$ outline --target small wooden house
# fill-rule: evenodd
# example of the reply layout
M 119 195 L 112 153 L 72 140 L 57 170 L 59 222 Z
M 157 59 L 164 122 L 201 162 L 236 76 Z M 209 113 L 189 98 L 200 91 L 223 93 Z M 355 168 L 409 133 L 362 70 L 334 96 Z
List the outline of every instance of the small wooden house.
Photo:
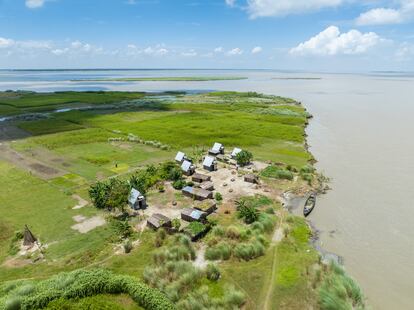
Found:
M 207 215 L 208 214 L 204 212 L 196 209 L 190 208 L 185 208 L 187 209 L 183 209 L 181 213 L 181 219 L 182 219 L 189 222 L 200 221 L 204 221 Z
M 170 219 L 167 217 L 161 214 L 155 213 L 157 214 L 153 214 L 147 221 L 147 225 L 153 229 L 157 230 L 158 229 L 162 227 L 172 227 L 172 223 Z
M 213 198 L 213 193 L 210 191 L 199 188 L 195 188 L 190 186 L 187 186 L 182 189 L 182 191 L 183 195 L 200 201 Z
M 128 203 L 131 208 L 135 210 L 144 209 L 148 206 L 147 205 L 145 197 L 137 190 L 133 188 L 132 187 L 130 194 L 128 198 Z
M 195 167 L 190 161 L 184 160 L 181 166 L 181 169 L 184 174 L 188 176 L 190 176 L 194 174 L 195 172 Z
M 257 184 L 258 182 L 258 176 L 257 176 L 253 174 L 248 174 L 244 176 L 244 181 L 250 183 Z
M 224 146 L 221 144 L 216 142 L 215 144 L 214 142 L 213 148 L 209 150 L 209 154 L 215 156 L 220 154 L 224 154 Z
M 213 191 L 214 189 L 214 184 L 212 182 L 208 181 L 209 182 L 205 182 L 201 184 L 200 184 L 199 188 L 205 190 L 209 191 Z
M 217 163 L 214 157 L 208 156 L 207 155 L 204 159 L 203 164 L 203 168 L 208 171 L 213 171 L 217 170 Z
M 211 180 L 211 177 L 210 176 L 198 173 L 195 173 L 192 177 L 192 181 L 194 182 L 201 183 L 206 182 Z
M 194 208 L 198 210 L 202 211 L 206 213 L 209 215 L 214 212 L 217 208 L 217 205 L 215 201 L 213 200 L 204 200 L 206 201 L 202 201 L 195 204 Z

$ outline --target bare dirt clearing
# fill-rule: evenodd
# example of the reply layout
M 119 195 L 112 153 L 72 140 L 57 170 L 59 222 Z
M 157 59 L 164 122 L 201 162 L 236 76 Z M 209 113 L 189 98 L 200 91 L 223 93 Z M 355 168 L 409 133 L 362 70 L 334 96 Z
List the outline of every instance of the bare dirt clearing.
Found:
M 73 193 L 72 198 L 78 201 L 78 204 L 71 209 L 80 209 L 88 205 L 89 202 L 85 200 L 81 197 L 78 195 L 74 194 Z
M 105 219 L 101 216 L 95 216 L 90 218 L 86 218 L 81 215 L 77 215 L 79 216 L 74 216 L 73 219 L 78 223 L 72 226 L 71 227 L 71 228 L 80 232 L 81 233 L 86 233 L 96 228 L 97 227 L 105 225 L 106 223 Z

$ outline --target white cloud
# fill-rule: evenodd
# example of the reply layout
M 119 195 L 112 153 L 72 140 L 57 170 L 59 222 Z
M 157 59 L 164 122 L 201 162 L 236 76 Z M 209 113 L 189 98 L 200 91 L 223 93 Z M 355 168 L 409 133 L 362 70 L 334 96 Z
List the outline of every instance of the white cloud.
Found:
M 239 55 L 243 54 L 243 50 L 242 50 L 239 48 L 235 48 L 230 50 L 226 53 L 231 56 L 237 55 Z
M 395 53 L 395 57 L 397 61 L 411 61 L 414 56 L 414 45 L 405 42 L 401 44 Z
M 36 8 L 40 8 L 41 7 L 45 4 L 45 0 L 26 0 L 25 4 L 26 4 L 27 7 L 32 9 Z
M 231 7 L 235 6 L 236 2 L 236 0 L 225 0 L 225 2 L 227 5 Z
M 257 54 L 262 52 L 263 51 L 262 47 L 258 46 L 256 47 L 254 47 L 251 52 L 253 54 Z
M 315 11 L 325 8 L 329 8 L 336 7 L 342 4 L 346 0 L 247 0 L 247 10 L 249 13 L 251 18 L 263 17 L 278 16 L 283 16 L 293 14 L 298 14 Z
M 345 33 L 341 33 L 338 27 L 334 26 L 330 26 L 318 34 L 307 41 L 299 44 L 298 46 L 290 50 L 290 54 L 295 55 L 336 55 L 343 54 L 347 55 L 360 54 L 367 52 L 371 48 L 379 43 L 383 40 L 375 32 L 362 33 L 357 30 L 351 30 Z
M 223 47 L 216 47 L 214 50 L 215 53 L 219 53 L 223 52 Z
M 0 48 L 8 48 L 15 44 L 14 40 L 3 38 L 0 37 Z
M 395 8 L 375 8 L 363 13 L 355 20 L 358 25 L 375 25 L 396 24 L 410 21 L 410 20 L 414 19 L 414 0 L 398 0 L 399 6 Z
M 182 56 L 189 57 L 194 57 L 198 55 L 196 51 L 193 49 L 190 50 L 185 52 L 182 52 L 181 54 Z

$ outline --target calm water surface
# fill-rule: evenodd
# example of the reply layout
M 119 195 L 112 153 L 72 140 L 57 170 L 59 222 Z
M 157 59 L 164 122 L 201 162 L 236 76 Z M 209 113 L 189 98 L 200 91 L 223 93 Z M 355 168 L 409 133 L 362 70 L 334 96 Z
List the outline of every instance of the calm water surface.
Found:
M 123 90 L 146 91 L 169 90 L 224 90 L 255 91 L 292 97 L 303 102 L 314 117 L 308 129 L 311 151 L 318 160 L 318 169 L 331 178 L 333 190 L 319 199 L 318 206 L 309 218 L 322 231 L 321 242 L 325 249 L 343 257 L 348 272 L 359 281 L 369 299 L 370 305 L 375 309 L 414 309 L 414 192 L 413 188 L 414 172 L 414 76 L 381 74 L 373 75 L 351 75 L 257 71 L 194 71 L 138 70 L 131 71 L 25 72 L 0 72 L 0 89 L 22 89 L 42 91 L 65 90 Z M 249 80 L 237 81 L 186 82 L 82 83 L 69 82 L 71 79 L 88 78 L 146 76 L 199 76 L 204 75 L 248 76 Z M 283 78 L 317 77 L 321 80 L 294 80 L 272 79 L 277 77 Z

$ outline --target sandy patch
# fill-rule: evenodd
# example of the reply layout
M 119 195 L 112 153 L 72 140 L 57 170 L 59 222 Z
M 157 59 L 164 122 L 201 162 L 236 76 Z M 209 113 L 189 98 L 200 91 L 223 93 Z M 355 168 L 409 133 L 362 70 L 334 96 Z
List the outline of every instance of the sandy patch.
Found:
M 207 267 L 208 263 L 205 258 L 206 245 L 204 244 L 202 244 L 196 253 L 196 258 L 193 262 L 193 265 L 198 268 L 203 269 L 204 269 Z
M 74 194 L 73 193 L 72 198 L 77 200 L 78 202 L 79 203 L 72 208 L 73 209 L 80 209 L 88 205 L 88 201 L 85 200 L 81 197 L 78 195 Z
M 78 224 L 71 226 L 71 228 L 80 232 L 81 233 L 86 233 L 96 228 L 97 227 L 105 225 L 106 223 L 105 219 L 101 216 L 95 216 L 87 219 L 83 216 L 79 215 L 73 217 L 73 218 Z

